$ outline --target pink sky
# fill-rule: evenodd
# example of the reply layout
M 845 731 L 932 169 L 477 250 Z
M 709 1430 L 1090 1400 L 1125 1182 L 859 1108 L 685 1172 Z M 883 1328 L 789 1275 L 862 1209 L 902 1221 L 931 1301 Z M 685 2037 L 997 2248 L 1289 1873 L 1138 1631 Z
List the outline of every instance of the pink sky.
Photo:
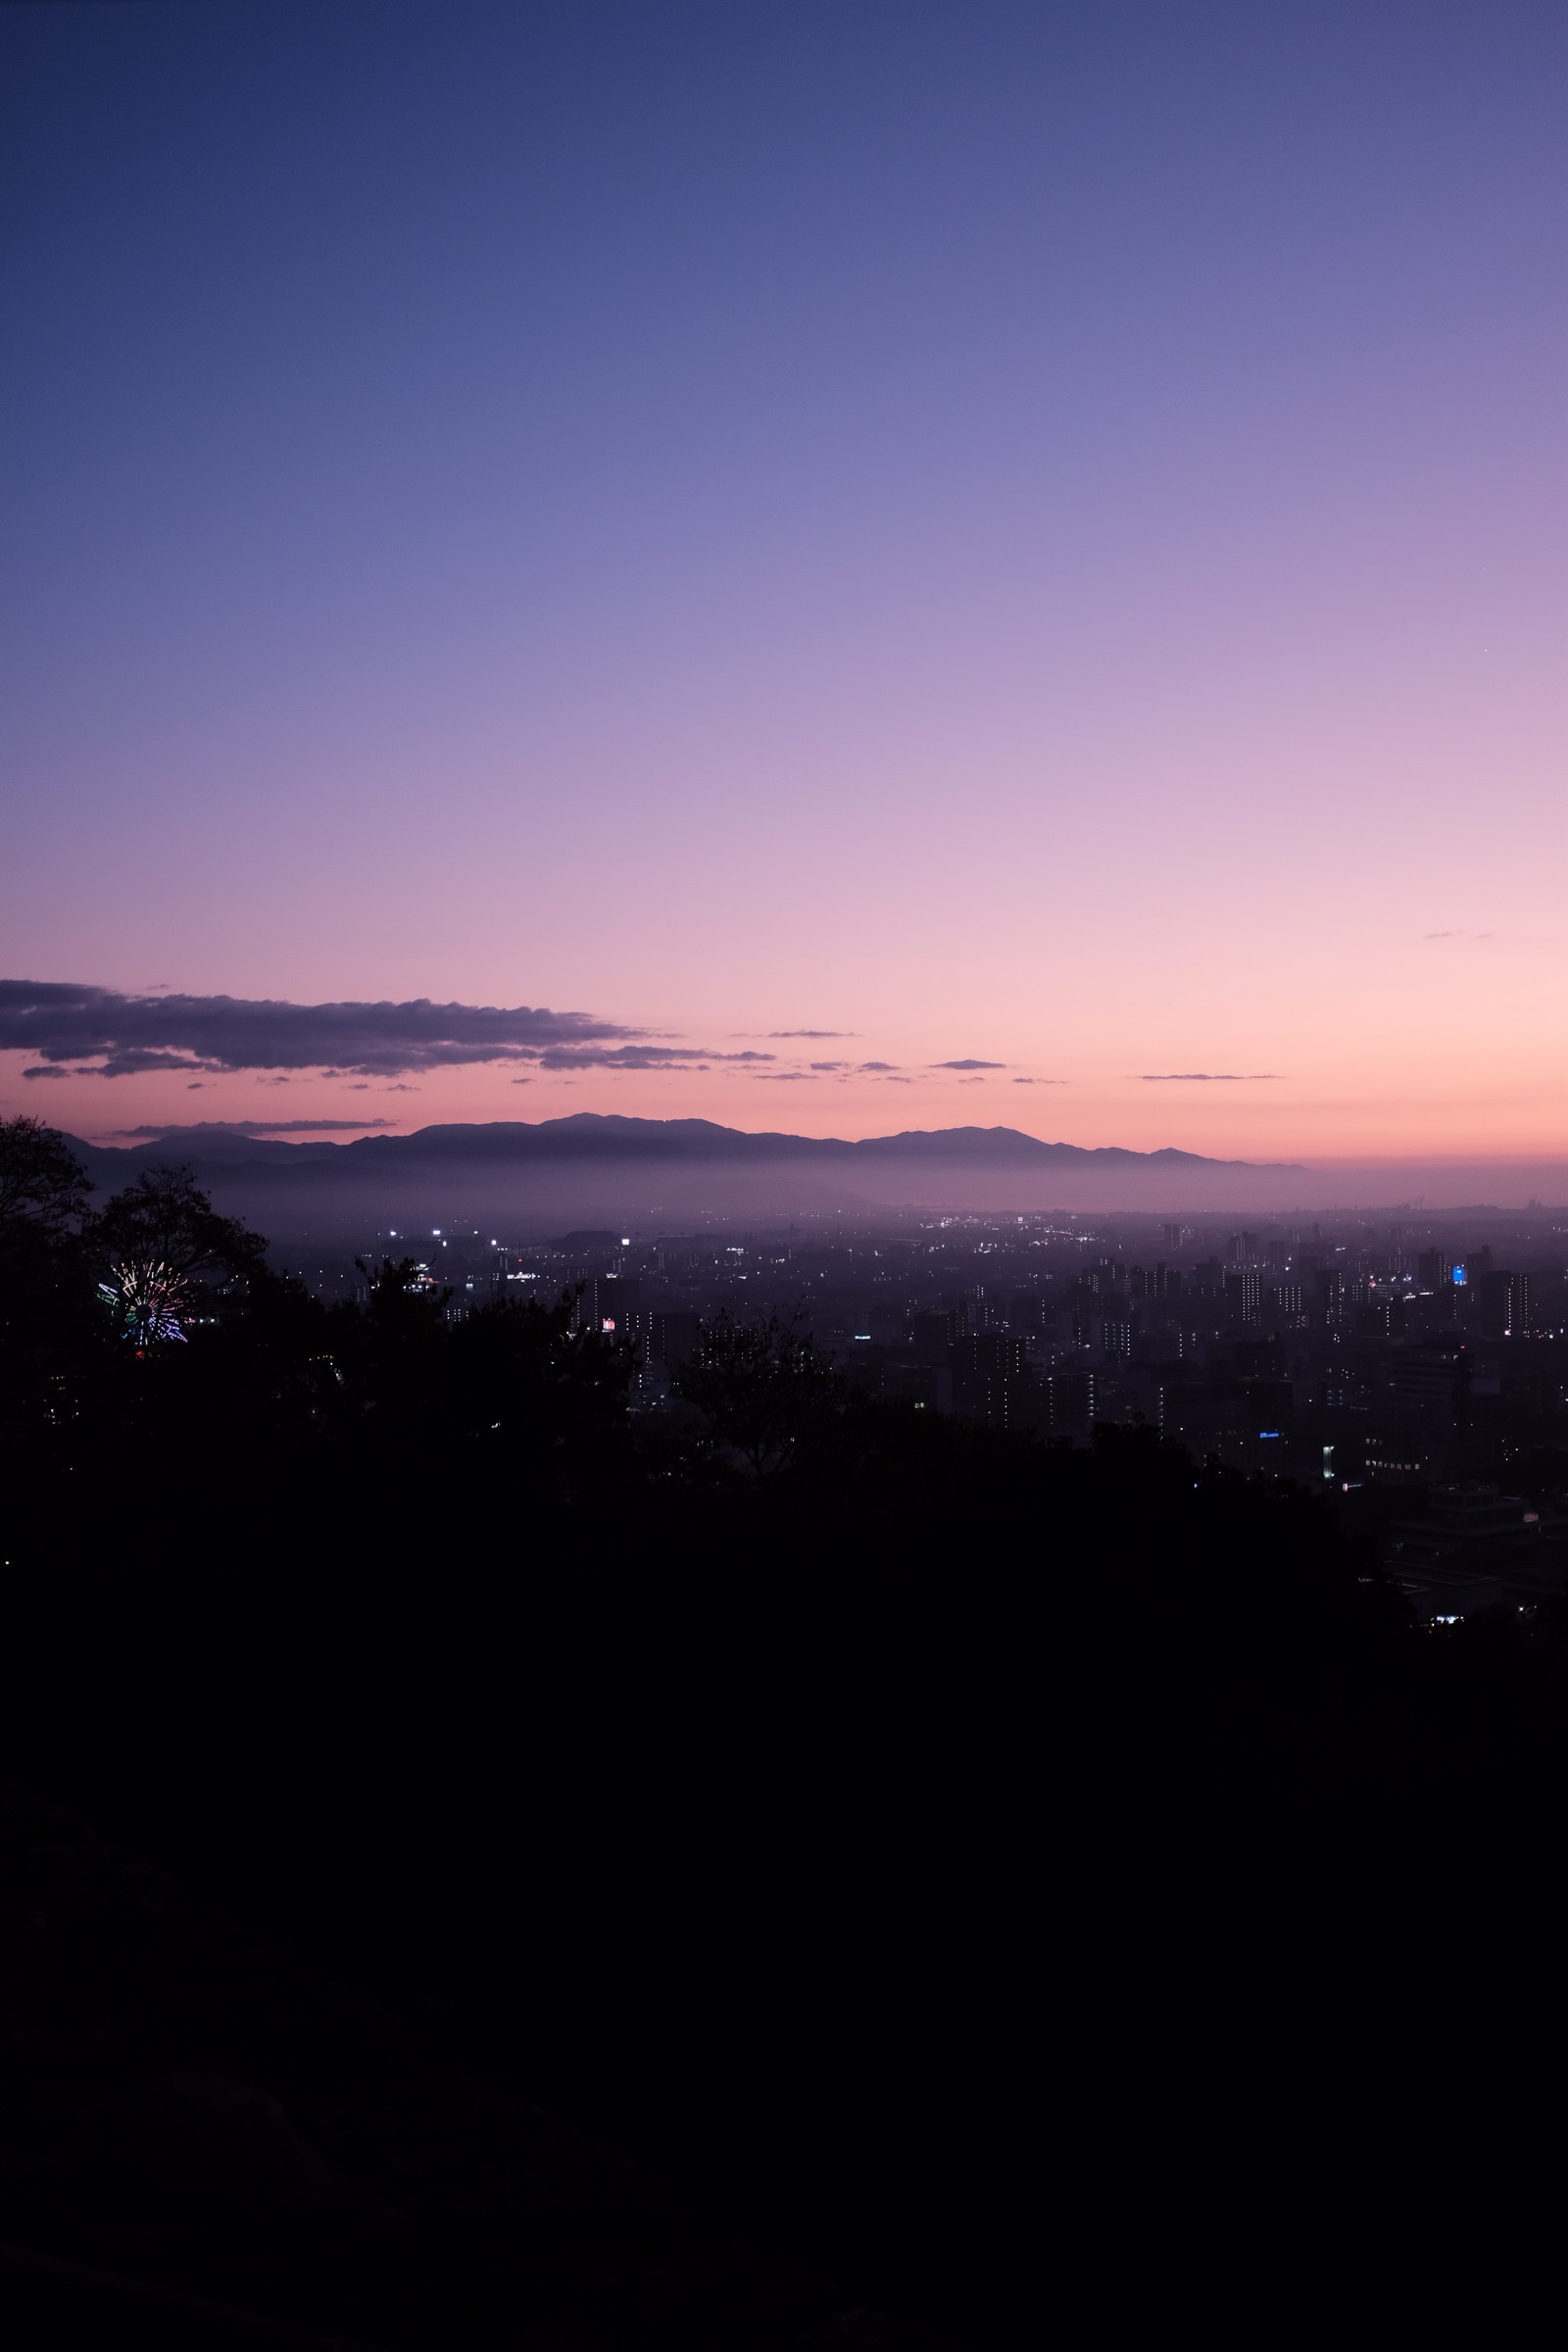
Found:
M 477 9 L 460 61 L 434 16 L 392 10 L 379 77 L 365 85 L 351 26 L 302 54 L 288 16 L 103 11 L 65 41 L 25 11 L 10 104 L 24 376 L 11 431 L 13 612 L 0 707 L 0 973 L 130 990 L 564 1006 L 720 1051 L 787 1029 L 849 1033 L 780 1056 L 894 1063 L 897 1074 L 536 1076 L 467 1067 L 388 1094 L 318 1076 L 22 1080 L 23 1057 L 0 1055 L 0 1108 L 38 1110 L 84 1136 L 191 1117 L 541 1118 L 586 1107 L 848 1135 L 974 1121 L 1075 1142 L 1289 1159 L 1568 1157 L 1563 355 L 1564 42 L 1542 12 L 1435 13 L 1412 51 L 1402 11 L 1324 11 L 1309 32 L 1252 17 L 1186 33 L 1153 9 L 1129 46 L 1054 13 L 765 10 L 638 48 L 640 18 L 614 10 L 615 45 Z M 968 1081 L 931 1065 L 963 1057 L 1003 1064 Z

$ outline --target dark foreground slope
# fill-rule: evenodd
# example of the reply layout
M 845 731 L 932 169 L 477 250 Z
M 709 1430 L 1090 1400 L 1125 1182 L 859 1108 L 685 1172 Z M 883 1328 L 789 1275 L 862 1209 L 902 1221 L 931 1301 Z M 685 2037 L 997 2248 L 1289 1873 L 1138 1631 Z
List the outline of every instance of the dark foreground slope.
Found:
M 54 2164 L 15 2184 L 11 2236 L 384 2343 L 511 2342 L 520 2327 L 562 2345 L 851 2343 L 846 2311 L 879 2307 L 948 2342 L 1021 2343 L 1038 2328 L 1044 2102 L 1058 2101 L 1064 1980 L 1087 1936 L 1088 1845 L 1115 1823 L 1114 1875 L 1148 1854 L 1152 1806 L 1193 1860 L 1191 1806 L 1241 1801 L 1229 1770 L 1293 1769 L 1273 1720 L 1302 1707 L 1296 1660 L 1275 1660 L 1268 1695 L 1230 1690 L 1203 1642 L 1181 1661 L 1175 1717 L 1136 1612 L 1170 1623 L 1159 1583 L 1205 1549 L 1211 1643 L 1259 1564 L 1305 1599 L 1257 1630 L 1265 1654 L 1300 1632 L 1322 1672 L 1354 1675 L 1339 1644 L 1371 1604 L 1350 1576 L 1318 1610 L 1314 1529 L 1274 1498 L 1195 1487 L 1180 1460 L 1047 1462 L 976 1440 L 935 1463 L 906 1426 L 861 1427 L 791 1495 L 651 1494 L 629 1515 L 624 1488 L 534 1516 L 507 1503 L 504 1477 L 464 1479 L 456 1509 L 420 1500 L 420 1463 L 327 1495 L 237 1475 L 189 1491 L 149 1543 L 123 1524 L 87 1556 L 33 1552 L 8 1712 L 17 1777 L 93 1826 L 43 1830 L 41 1969 L 24 2001 L 37 2117 Z M 1190 1710 L 1179 1788 L 1126 1785 L 1128 1740 L 1154 1740 Z M 201 2180 L 197 2153 L 215 2143 L 235 2170 L 291 2171 L 290 2195 Z M 1113 1590 L 1088 1605 L 1080 1583 L 1094 1557 Z M 147 2197 L 146 2163 L 174 2176 L 170 2194 Z
M 702 1427 L 655 1432 L 628 1419 L 615 1350 L 519 1308 L 450 1327 L 394 1284 L 362 1314 L 264 1283 L 217 1328 L 140 1358 L 83 1346 L 12 1411 L 4 1709 L 12 1808 L 12 2109 L 0 2231 L 37 2253 L 374 2345 L 785 2346 L 1033 2343 L 1092 2231 L 1116 2215 L 1138 2242 L 1107 2289 L 1124 2309 L 1203 2255 L 1191 2217 L 1224 2207 L 1228 2239 L 1282 2226 L 1280 2183 L 1330 2041 L 1361 2016 L 1406 2035 L 1414 1990 L 1377 1949 L 1391 1874 L 1441 1822 L 1440 1894 L 1493 1846 L 1510 1790 L 1561 1789 L 1560 1630 L 1548 1618 L 1434 1645 L 1311 1499 L 1200 1468 L 1138 1431 L 1069 1453 L 813 1390 L 766 1476 L 746 1475 Z M 1340 2235 L 1385 2193 L 1362 2154 L 1335 2175 Z M 1287 2199 L 1304 2230 L 1321 2186 L 1293 2172 Z M 1451 1918 L 1433 1953 L 1463 1979 Z

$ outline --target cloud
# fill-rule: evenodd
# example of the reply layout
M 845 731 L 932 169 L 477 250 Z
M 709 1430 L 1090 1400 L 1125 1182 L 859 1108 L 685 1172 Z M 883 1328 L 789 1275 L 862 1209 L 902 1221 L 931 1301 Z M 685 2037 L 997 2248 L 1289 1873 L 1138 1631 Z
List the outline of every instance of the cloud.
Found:
M 826 1059 L 809 1062 L 808 1069 L 772 1073 L 780 1077 L 831 1076 L 844 1080 L 860 1075 L 885 1076 L 894 1073 L 896 1066 L 883 1061 L 869 1061 L 857 1063 L 844 1059 Z
M 540 1053 L 536 1057 L 539 1067 L 549 1071 L 591 1069 L 635 1071 L 705 1066 L 710 1062 L 752 1064 L 776 1060 L 776 1055 L 749 1051 L 729 1054 L 710 1049 L 689 1049 L 637 1045 L 611 1048 L 563 1046 Z
M 1059 1086 L 1067 1084 L 1068 1082 L 1051 1078 L 1042 1078 L 1030 1076 L 1019 1076 L 1010 1081 L 1015 1084 L 1026 1085 L 1037 1085 Z
M 1139 1073 L 1142 1082 L 1152 1083 L 1247 1083 L 1277 1079 L 1281 1073 L 1228 1073 L 1188 1072 L 1184 1073 Z
M 146 1123 L 109 1133 L 110 1140 L 172 1139 L 178 1137 L 198 1137 L 223 1134 L 250 1137 L 263 1137 L 285 1133 L 361 1132 L 369 1128 L 391 1127 L 395 1122 L 380 1117 L 361 1120 L 299 1118 L 280 1121 L 249 1120 L 214 1120 L 180 1124 Z
M 1422 935 L 1425 940 L 1459 940 L 1492 941 L 1497 936 L 1490 931 L 1472 931 L 1461 929 L 1433 931 Z
M 775 1071 L 755 1073 L 760 1082 L 787 1083 L 796 1082 L 815 1082 L 817 1072 L 813 1071 Z
M 26 1077 L 89 1074 L 113 1077 L 169 1071 L 193 1078 L 220 1072 L 312 1070 L 371 1079 L 472 1063 L 523 1063 L 550 1070 L 688 1068 L 712 1061 L 770 1062 L 774 1055 L 651 1045 L 642 1031 L 584 1014 L 525 1006 L 509 1008 L 417 1001 L 308 1004 L 225 997 L 128 995 L 95 986 L 0 980 L 0 1050 L 33 1054 Z
M 764 1033 L 769 1040 L 792 1040 L 820 1041 L 837 1040 L 852 1037 L 858 1033 L 810 1029 L 798 1029 Z
M 983 1060 L 971 1057 L 966 1057 L 943 1062 L 927 1066 L 936 1069 L 965 1072 L 1001 1069 L 1007 1066 L 1000 1062 Z

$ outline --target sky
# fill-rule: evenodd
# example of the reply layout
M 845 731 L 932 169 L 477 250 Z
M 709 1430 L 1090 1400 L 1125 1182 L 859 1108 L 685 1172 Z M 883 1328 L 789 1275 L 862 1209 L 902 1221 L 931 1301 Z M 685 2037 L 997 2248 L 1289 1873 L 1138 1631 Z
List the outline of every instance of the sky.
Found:
M 821 0 L 126 4 L 0 9 L 0 976 L 36 986 L 0 995 L 0 1115 L 28 1110 L 95 1140 L 195 1118 L 343 1126 L 616 1111 L 849 1136 L 974 1122 L 1073 1142 L 1315 1161 L 1568 1157 L 1564 709 L 1568 19 L 1556 4 L 1238 6 Z

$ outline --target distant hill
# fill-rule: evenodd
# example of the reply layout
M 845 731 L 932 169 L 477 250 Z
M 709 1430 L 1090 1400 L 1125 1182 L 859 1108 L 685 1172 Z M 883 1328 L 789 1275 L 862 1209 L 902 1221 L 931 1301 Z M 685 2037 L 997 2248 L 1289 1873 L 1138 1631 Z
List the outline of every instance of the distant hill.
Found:
M 1150 1152 L 1044 1141 L 1008 1127 L 916 1130 L 857 1141 L 742 1130 L 700 1119 L 657 1120 L 586 1113 L 537 1122 L 433 1125 L 403 1136 L 368 1135 L 347 1143 L 244 1136 L 215 1125 L 189 1127 L 119 1148 L 74 1144 L 96 1187 L 113 1192 L 159 1160 L 189 1163 L 220 1208 L 293 1248 L 305 1236 L 368 1247 L 374 1233 L 482 1223 L 511 1238 L 614 1223 L 685 1223 L 698 1214 L 753 1220 L 871 1215 L 893 1208 L 955 1211 L 1172 1209 L 1261 1203 L 1299 1190 L 1301 1171 L 1166 1150 Z
M 700 1119 L 662 1120 L 581 1113 L 548 1121 L 434 1125 L 404 1136 L 368 1136 L 347 1144 L 286 1142 L 238 1136 L 220 1129 L 171 1129 L 169 1136 L 119 1149 L 70 1139 L 97 1183 L 121 1184 L 142 1167 L 174 1158 L 198 1168 L 291 1178 L 309 1167 L 312 1181 L 359 1182 L 420 1168 L 485 1168 L 573 1162 L 768 1164 L 808 1162 L 847 1170 L 881 1163 L 989 1166 L 1011 1169 L 1199 1171 L 1296 1172 L 1291 1164 L 1221 1160 L 1166 1148 L 1151 1152 L 1043 1141 L 1008 1127 L 915 1130 L 856 1141 L 736 1129 Z

